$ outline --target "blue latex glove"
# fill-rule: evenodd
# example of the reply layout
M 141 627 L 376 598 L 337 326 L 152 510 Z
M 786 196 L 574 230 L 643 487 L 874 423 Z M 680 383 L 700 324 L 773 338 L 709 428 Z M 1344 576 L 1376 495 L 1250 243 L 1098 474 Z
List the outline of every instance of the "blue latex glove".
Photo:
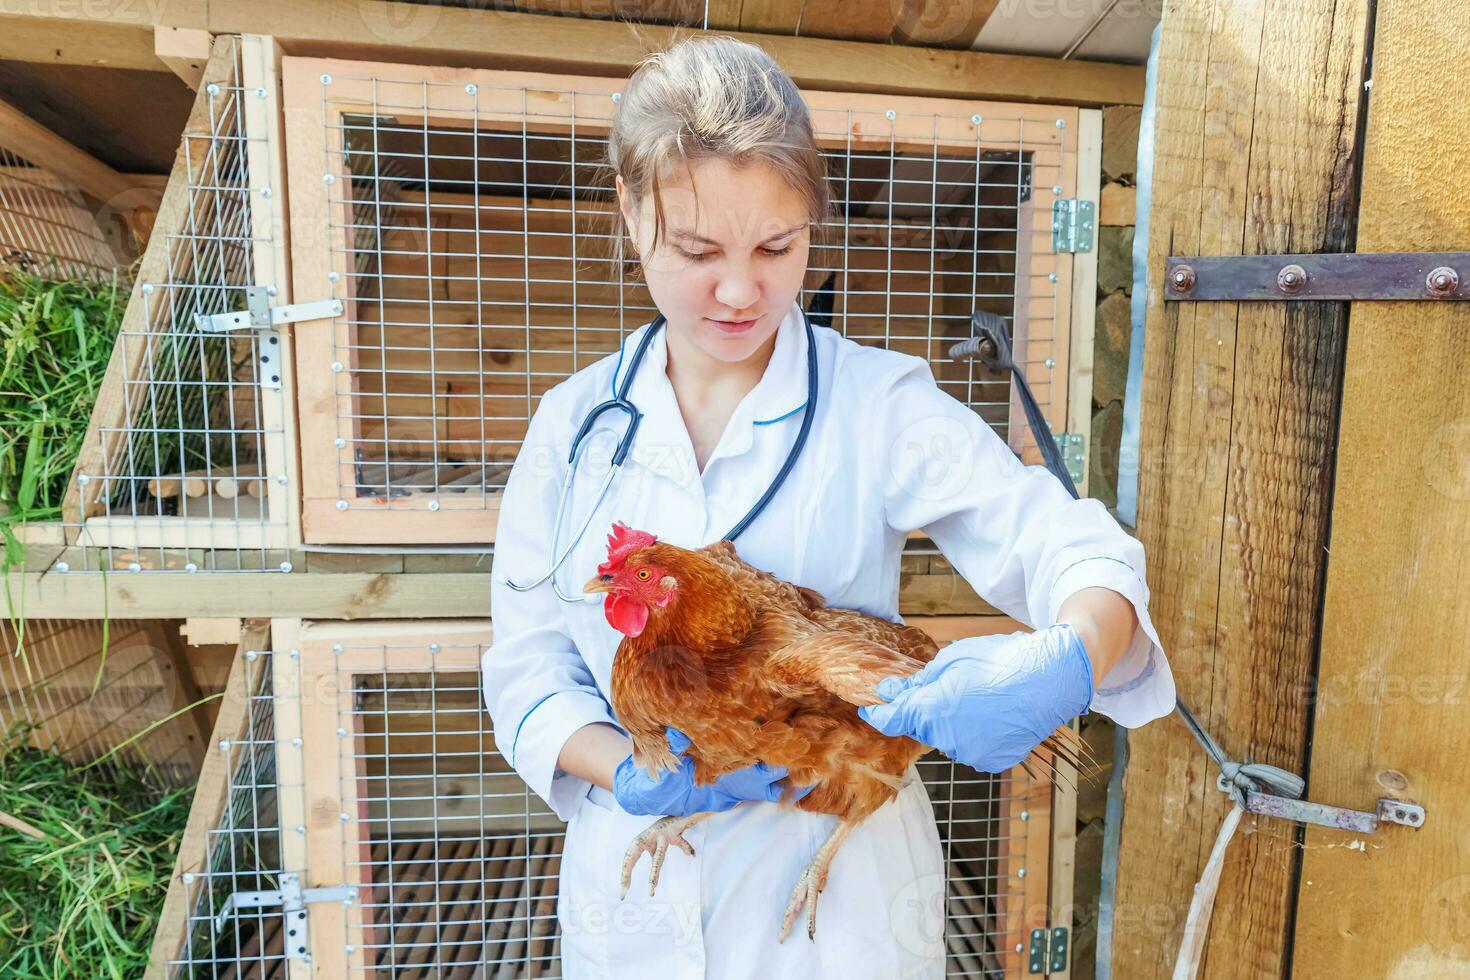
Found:
M 631 754 L 618 765 L 613 778 L 613 792 L 621 807 L 630 814 L 684 816 L 696 813 L 725 811 L 747 800 L 778 801 L 784 788 L 780 782 L 787 774 L 786 768 L 758 763 L 718 777 L 713 784 L 701 786 L 694 783 L 694 763 L 685 752 L 692 743 L 686 735 L 676 728 L 666 728 L 666 738 L 670 749 L 679 757 L 679 768 L 661 773 L 658 778 L 650 777 L 646 770 L 635 763 Z M 812 785 L 797 788 L 794 799 L 800 799 L 816 787 Z
M 885 735 L 912 737 L 981 772 L 1002 772 L 1017 764 L 1058 727 L 1089 708 L 1093 695 L 1093 668 L 1083 642 L 1070 624 L 1058 624 L 1043 630 L 967 638 L 952 642 L 921 670 L 906 678 L 886 678 L 877 685 L 876 693 L 888 703 L 859 707 L 859 715 Z

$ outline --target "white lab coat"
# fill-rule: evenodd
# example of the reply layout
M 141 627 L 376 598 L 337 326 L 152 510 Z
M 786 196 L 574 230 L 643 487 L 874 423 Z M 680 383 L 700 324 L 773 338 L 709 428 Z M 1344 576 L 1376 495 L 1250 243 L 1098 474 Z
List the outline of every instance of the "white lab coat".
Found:
M 621 350 L 575 374 L 543 396 L 508 482 L 499 521 L 492 573 L 493 644 L 482 660 L 484 691 L 499 750 L 533 790 L 568 822 L 558 903 L 565 977 L 605 977 L 717 978 L 842 976 L 847 980 L 943 977 L 944 868 L 931 805 L 914 768 L 898 797 L 856 828 L 836 857 L 818 908 L 815 943 L 799 920 L 784 944 L 776 944 L 779 919 L 799 874 L 836 819 L 770 804 L 747 804 L 709 818 L 686 833 L 695 857 L 670 849 L 655 897 L 647 897 L 648 857 L 640 859 L 626 901 L 618 902 L 619 865 L 629 841 L 655 818 L 625 814 L 610 793 L 555 768 L 561 747 L 574 730 L 593 722 L 617 723 L 607 701 L 613 657 L 621 636 L 605 621 L 601 602 L 562 603 L 547 583 L 525 594 L 509 590 L 502 580 L 531 581 L 543 573 L 570 442 L 588 411 L 621 382 L 647 324 L 628 336 Z M 922 527 L 976 592 L 1003 612 L 1035 628 L 1052 624 L 1064 599 L 1084 586 L 1105 585 L 1131 600 L 1141 624 L 1127 653 L 1096 692 L 1093 708 L 1133 727 L 1173 710 L 1174 683 L 1148 612 L 1143 549 L 1094 499 L 1074 500 L 1045 468 L 1023 465 L 977 414 L 937 387 L 928 363 L 917 357 L 858 344 L 816 325 L 819 373 L 816 414 L 806 448 L 781 490 L 735 544 L 751 564 L 822 593 L 831 604 L 898 621 L 900 554 L 908 531 Z M 682 547 L 702 547 L 726 534 L 767 488 L 795 440 L 807 395 L 807 343 L 799 307 L 792 304 L 761 381 L 739 404 L 701 474 L 668 377 L 664 329 L 656 336 L 633 381 L 629 396 L 644 414 L 633 451 L 582 540 L 558 574 L 565 592 L 576 594 L 606 556 L 606 535 L 616 519 Z M 576 479 L 565 535 L 574 530 L 591 505 L 626 416 L 610 412 L 596 424 Z

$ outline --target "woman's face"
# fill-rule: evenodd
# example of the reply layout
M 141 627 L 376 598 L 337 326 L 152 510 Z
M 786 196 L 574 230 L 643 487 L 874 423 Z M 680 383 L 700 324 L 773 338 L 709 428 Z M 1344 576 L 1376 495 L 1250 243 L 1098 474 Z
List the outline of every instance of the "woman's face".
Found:
M 656 250 L 652 244 L 656 219 L 652 193 L 635 202 L 619 176 L 616 182 L 621 209 L 632 233 L 651 296 L 667 320 L 667 328 L 714 359 L 730 363 L 745 361 L 771 337 L 799 294 L 807 266 L 810 243 L 809 217 L 804 201 L 764 162 L 737 168 L 722 160 L 710 159 L 693 164 L 692 183 L 687 179 L 660 187 L 665 223 Z

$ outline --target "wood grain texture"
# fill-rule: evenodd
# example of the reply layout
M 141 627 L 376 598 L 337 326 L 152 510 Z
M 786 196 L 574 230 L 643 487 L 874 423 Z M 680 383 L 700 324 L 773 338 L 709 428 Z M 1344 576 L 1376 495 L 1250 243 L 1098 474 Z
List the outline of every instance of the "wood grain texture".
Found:
M 1470 753 L 1464 639 L 1470 628 L 1465 552 L 1470 543 L 1470 361 L 1470 311 L 1463 304 L 1363 303 L 1354 305 L 1343 379 L 1343 397 L 1309 785 L 1312 800 L 1362 809 L 1382 795 L 1415 800 L 1428 810 L 1422 830 L 1385 826 L 1355 849 L 1347 834 L 1312 827 L 1306 831 L 1293 963 L 1296 980 L 1336 977 L 1444 978 L 1470 975 L 1470 841 L 1464 822 L 1470 783 L 1464 761 Z M 1415 2 L 1377 4 L 1357 251 L 1470 250 L 1470 134 L 1443 121 L 1458 111 L 1465 87 L 1464 55 L 1470 8 Z
M 1163 258 L 1173 253 L 1214 255 L 1343 250 L 1351 242 L 1354 152 L 1366 25 L 1367 1 L 1304 0 L 1277 7 L 1189 0 L 1170 5 L 1164 19 L 1157 100 L 1140 463 L 1139 535 L 1149 554 L 1152 614 L 1171 660 L 1180 694 L 1230 755 L 1301 771 L 1308 719 L 1303 692 L 1312 667 L 1327 521 L 1338 370 L 1347 325 L 1341 304 L 1161 303 Z M 1226 809 L 1227 798 L 1215 789 L 1216 770 L 1180 723 L 1170 717 L 1131 734 L 1114 923 L 1112 975 L 1133 980 L 1170 976 L 1191 894 Z M 1276 977 L 1285 969 L 1296 862 L 1293 824 L 1248 817 L 1231 848 L 1216 906 L 1200 977 Z

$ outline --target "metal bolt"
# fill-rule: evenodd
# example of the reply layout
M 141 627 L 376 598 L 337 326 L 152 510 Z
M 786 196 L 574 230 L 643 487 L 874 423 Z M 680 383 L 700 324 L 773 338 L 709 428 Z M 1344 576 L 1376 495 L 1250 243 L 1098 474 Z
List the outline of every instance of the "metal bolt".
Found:
M 279 568 L 282 573 L 291 573 L 293 569 L 291 562 L 281 562 Z
M 293 748 L 301 748 L 303 743 L 300 737 L 292 739 L 291 744 Z
M 433 511 L 437 511 L 441 508 L 439 503 L 436 499 L 435 501 L 430 501 L 427 506 L 428 510 Z
M 334 183 L 335 179 L 334 175 L 330 173 L 327 173 L 323 175 L 324 184 L 325 183 L 329 185 Z
M 1426 286 L 1431 295 L 1438 297 L 1452 296 L 1458 288 L 1459 282 L 1459 276 L 1455 269 L 1448 267 L 1439 267 L 1432 270 L 1426 278 Z
M 134 562 L 127 565 L 127 570 L 132 573 L 136 573 L 141 572 L 141 564 Z
M 226 739 L 222 739 L 218 744 L 221 751 L 228 752 L 230 745 L 230 740 Z
M 339 813 L 339 822 L 344 824 L 350 821 L 350 816 L 345 812 Z
M 265 87 L 258 87 L 255 89 L 255 93 L 258 98 L 265 98 L 267 93 Z
M 347 945 L 345 947 L 345 951 L 349 956 L 355 952 L 355 945 Z
M 621 102 L 622 94 L 619 92 L 615 92 L 611 94 L 611 99 L 615 104 Z
M 326 85 L 331 84 L 332 80 L 332 76 L 329 74 L 323 74 L 319 77 L 321 84 Z
M 330 271 L 328 277 L 328 281 L 332 283 L 337 282 L 340 277 L 339 273 L 335 271 Z
M 1044 361 L 1044 365 L 1049 369 L 1055 367 L 1055 360 L 1051 357 L 1047 357 Z
M 344 369 L 342 363 L 338 361 L 331 362 L 331 370 L 334 372 L 340 372 Z
M 1023 867 L 1018 870 L 1017 874 L 1018 878 L 1025 878 L 1027 875 L 1027 869 Z
M 299 659 L 299 649 L 291 649 L 288 653 L 288 657 L 293 660 Z
M 1064 119 L 1056 119 L 1056 127 L 1059 129 L 1064 129 L 1066 124 Z
M 1060 195 L 1063 191 L 1062 185 L 1053 185 L 1051 190 L 1054 195 Z
M 70 571 L 69 564 L 65 562 L 57 562 L 55 566 L 55 571 L 64 574 Z
M 441 647 L 438 643 L 430 643 L 428 646 L 428 651 L 432 654 L 436 654 L 440 651 Z
M 218 96 L 220 90 L 218 84 L 211 83 L 206 90 L 210 96 Z
M 299 825 L 295 828 L 297 835 L 306 835 L 306 827 L 303 825 Z
M 896 111 L 891 109 L 885 112 L 885 118 L 891 121 L 896 119 Z
M 245 659 L 249 662 L 254 662 L 258 657 L 258 651 L 252 650 L 247 650 L 245 654 Z
M 340 737 L 346 737 L 348 733 L 346 729 L 340 727 L 337 730 L 337 735 Z
M 184 565 L 184 570 L 188 573 L 192 573 L 197 572 L 198 568 L 197 564 L 191 562 Z
M 263 198 L 268 198 L 272 196 L 271 188 L 267 187 L 262 187 L 260 193 Z
M 332 644 L 332 652 L 335 654 L 341 654 L 343 651 L 343 646 L 340 644 Z
M 1024 822 L 1029 820 L 1029 810 L 1022 810 L 1019 816 L 1020 820 Z
M 195 875 L 192 873 L 184 873 L 182 876 L 183 883 L 187 885 L 193 883 L 195 879 Z
M 146 283 L 141 287 L 141 291 L 145 294 L 151 294 L 155 288 L 154 284 L 150 283 Z
M 79 484 L 84 485 L 90 482 L 90 476 L 85 474 L 78 474 L 77 480 Z
M 289 480 L 286 475 L 283 474 L 276 477 L 276 481 L 278 485 L 285 486 Z
M 1017 943 L 1014 948 L 1015 953 L 1020 953 L 1024 952 L 1024 945 L 1020 943 Z
M 1048 275 L 1049 282 L 1056 283 L 1058 279 L 1057 273 L 1053 272 Z
M 477 85 L 473 84 L 466 84 L 465 89 L 466 93 L 472 95 L 477 93 Z
M 348 508 L 348 504 L 346 500 L 338 500 L 335 506 L 340 511 L 344 511 Z
M 1278 275 L 1277 280 L 1278 287 L 1282 292 L 1290 294 L 1300 292 L 1307 282 L 1309 276 L 1303 267 L 1294 264 L 1283 267 Z
M 971 116 L 971 122 L 975 125 L 979 125 L 982 121 L 982 115 L 976 114 Z
M 340 449 L 345 448 L 346 442 L 345 438 L 339 437 L 334 440 L 334 444 L 335 448 Z
M 1169 279 L 1170 287 L 1179 292 L 1189 292 L 1194 288 L 1197 282 L 1197 276 L 1193 268 L 1187 265 L 1181 265 L 1176 267 L 1170 275 Z

